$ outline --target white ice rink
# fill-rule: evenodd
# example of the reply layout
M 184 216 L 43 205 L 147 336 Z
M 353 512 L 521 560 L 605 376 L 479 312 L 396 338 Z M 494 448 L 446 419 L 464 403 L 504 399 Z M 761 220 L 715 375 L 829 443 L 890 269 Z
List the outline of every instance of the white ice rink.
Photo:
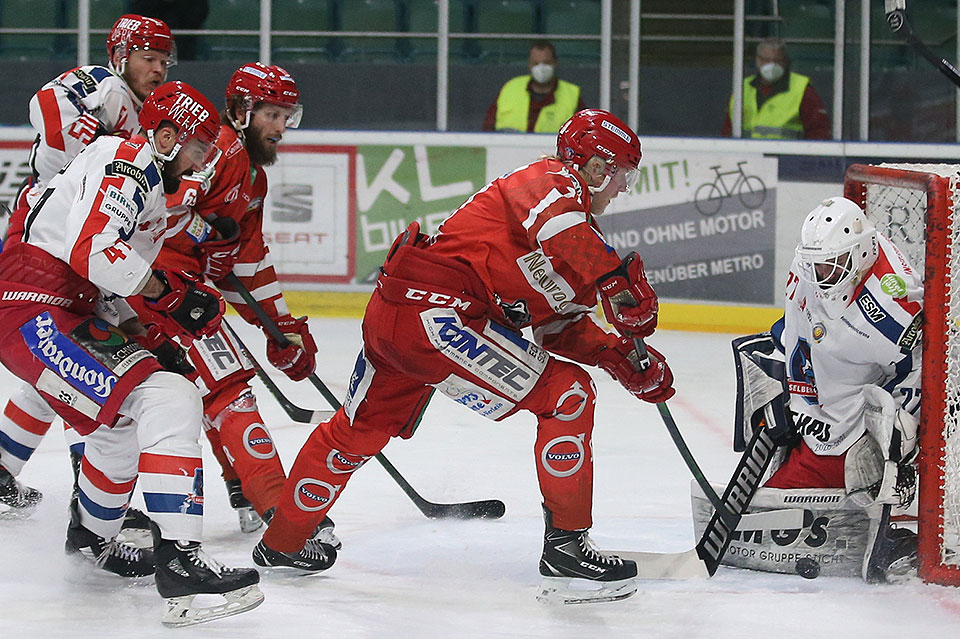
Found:
M 62 552 L 71 475 L 63 437 L 53 428 L 20 478 L 43 491 L 45 498 L 31 520 L 0 525 L 0 634 L 6 639 L 43 638 L 246 637 L 260 639 L 522 637 L 576 639 L 646 637 L 678 639 L 738 637 L 954 638 L 960 630 L 960 590 L 925 585 L 869 586 L 857 580 L 825 577 L 814 580 L 722 568 L 714 578 L 697 582 L 644 582 L 634 597 L 615 603 L 554 607 L 535 601 L 543 523 L 532 452 L 535 420 L 525 413 L 498 425 L 437 395 L 412 441 L 393 440 L 383 452 L 426 499 L 447 502 L 499 498 L 506 503 L 506 517 L 496 521 L 427 520 L 374 460 L 356 474 L 332 512 L 343 547 L 335 566 L 320 576 L 295 576 L 289 573 L 261 573 L 265 603 L 249 613 L 182 630 L 167 630 L 160 625 L 161 601 L 150 578 L 137 584 L 76 570 Z M 655 408 L 633 399 L 604 373 L 596 369 L 599 396 L 594 436 L 595 468 L 594 538 L 603 549 L 678 551 L 694 546 L 689 499 L 690 475 L 669 438 Z M 668 405 L 708 478 L 726 482 L 737 459 L 730 446 L 734 388 L 730 335 L 663 332 L 649 340 L 669 358 L 679 394 Z M 214 557 L 233 565 L 253 565 L 249 554 L 261 533 L 241 534 L 207 445 L 204 545 Z M 359 344 L 359 320 L 315 320 L 310 323 L 323 353 L 317 372 L 336 395 L 342 397 Z M 260 405 L 287 469 L 312 427 L 292 423 L 257 382 Z M 308 381 L 293 385 L 278 373 L 275 378 L 295 402 L 310 409 L 327 407 Z M 260 334 L 234 316 L 231 322 L 265 363 Z M 5 370 L 0 370 L 3 403 L 16 382 Z

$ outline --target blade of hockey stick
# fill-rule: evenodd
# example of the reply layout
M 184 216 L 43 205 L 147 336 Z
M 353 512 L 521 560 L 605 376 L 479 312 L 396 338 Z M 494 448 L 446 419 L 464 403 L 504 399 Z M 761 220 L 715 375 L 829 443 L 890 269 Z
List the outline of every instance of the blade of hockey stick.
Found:
M 378 453 L 375 458 L 425 516 L 432 519 L 451 518 L 467 519 L 478 518 L 496 519 L 502 517 L 505 512 L 505 504 L 499 500 L 485 500 L 472 502 L 445 504 L 428 501 L 422 497 L 382 453 Z M 234 273 L 229 273 L 224 280 L 241 296 L 265 329 L 282 348 L 290 343 L 273 320 Z M 311 373 L 307 378 L 335 410 L 339 410 L 342 405 L 315 373 Z
M 757 428 L 746 448 L 721 499 L 705 477 L 685 442 L 665 402 L 659 402 L 657 407 L 667 429 L 698 485 L 714 507 L 715 511 L 703 533 L 695 550 L 710 576 L 715 573 L 749 504 L 760 484 L 777 446 L 772 440 L 766 428 Z M 643 339 L 634 338 L 633 342 L 639 358 L 638 362 L 642 371 L 650 366 L 649 356 Z
M 329 409 L 323 410 L 311 410 L 298 406 L 288 399 L 255 358 L 236 332 L 224 319 L 222 323 L 241 350 L 243 354 L 251 363 L 257 376 L 291 420 L 299 423 L 314 424 L 329 420 L 335 412 Z

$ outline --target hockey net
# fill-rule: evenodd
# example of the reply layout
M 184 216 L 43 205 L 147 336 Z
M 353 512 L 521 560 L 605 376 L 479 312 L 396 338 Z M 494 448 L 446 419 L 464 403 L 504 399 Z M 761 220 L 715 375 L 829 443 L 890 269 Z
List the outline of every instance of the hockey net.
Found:
M 960 165 L 902 164 L 885 164 L 876 166 L 851 165 L 845 175 L 845 196 L 861 205 L 880 231 L 894 241 L 924 275 L 924 301 L 922 398 L 920 434 L 920 477 L 918 494 L 919 574 L 925 581 L 960 587 L 960 402 L 960 223 L 957 213 L 960 202 Z

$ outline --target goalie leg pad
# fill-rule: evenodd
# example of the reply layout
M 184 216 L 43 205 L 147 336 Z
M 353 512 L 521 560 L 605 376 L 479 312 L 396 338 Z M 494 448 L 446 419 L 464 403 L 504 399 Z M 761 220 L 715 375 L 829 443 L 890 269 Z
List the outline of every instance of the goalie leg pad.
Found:
M 855 577 L 860 575 L 867 542 L 868 517 L 862 508 L 854 504 L 843 489 L 787 489 L 759 488 L 751 501 L 750 513 L 787 508 L 804 508 L 812 512 L 812 524 L 801 529 L 748 531 L 739 529 L 732 533 L 733 538 L 722 560 L 723 565 L 774 573 L 796 574 L 798 560 L 808 558 L 818 563 L 821 575 Z M 701 536 L 713 512 L 713 507 L 704 496 L 693 494 L 692 499 L 695 533 Z M 724 486 L 713 484 L 718 491 Z

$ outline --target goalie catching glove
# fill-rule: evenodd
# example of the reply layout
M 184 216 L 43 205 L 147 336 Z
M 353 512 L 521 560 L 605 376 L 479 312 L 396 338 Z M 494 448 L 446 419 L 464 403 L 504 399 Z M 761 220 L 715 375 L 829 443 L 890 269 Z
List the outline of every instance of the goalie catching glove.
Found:
M 267 339 L 267 357 L 271 364 L 279 370 L 283 372 L 293 381 L 303 380 L 315 370 L 315 355 L 318 349 L 307 325 L 308 317 L 294 318 L 288 316 L 275 322 L 286 339 L 287 344 L 281 344 L 268 334 Z
M 605 317 L 622 336 L 633 338 L 645 338 L 653 333 L 657 325 L 658 303 L 657 295 L 646 279 L 642 261 L 636 252 L 632 252 L 623 259 L 620 267 L 598 279 L 597 284 L 601 299 Z
M 169 324 L 170 329 L 191 339 L 212 335 L 219 328 L 225 309 L 225 303 L 217 291 L 207 286 L 186 272 L 176 271 L 154 270 L 153 274 L 164 284 L 164 290 L 157 298 L 143 297 L 146 306 L 171 320 Z
M 227 217 L 220 217 L 209 223 L 216 232 L 216 238 L 200 242 L 196 247 L 202 266 L 204 275 L 214 281 L 218 281 L 231 272 L 235 263 L 240 246 L 240 226 L 234 219 Z
M 651 347 L 646 346 L 650 364 L 646 369 L 640 370 L 639 357 L 631 339 L 619 338 L 614 345 L 604 348 L 599 354 L 597 364 L 632 394 L 642 400 L 652 403 L 665 402 L 676 393 L 672 387 L 673 375 L 665 360 L 664 356 Z

